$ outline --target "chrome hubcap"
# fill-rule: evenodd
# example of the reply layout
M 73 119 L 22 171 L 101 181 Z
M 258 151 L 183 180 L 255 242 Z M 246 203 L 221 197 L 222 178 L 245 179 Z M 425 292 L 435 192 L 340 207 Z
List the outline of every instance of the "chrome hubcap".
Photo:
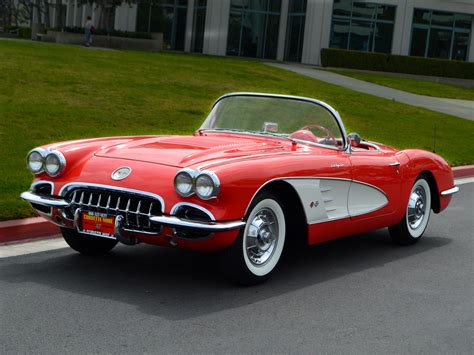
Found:
M 418 228 L 422 223 L 426 213 L 426 193 L 425 189 L 421 186 L 417 186 L 413 192 L 411 193 L 408 205 L 408 223 L 410 228 L 414 230 Z
M 253 265 L 260 266 L 266 263 L 272 256 L 278 241 L 278 230 L 279 230 L 277 218 L 273 211 L 267 208 L 263 208 L 254 216 L 250 223 L 246 237 L 246 248 L 247 256 Z

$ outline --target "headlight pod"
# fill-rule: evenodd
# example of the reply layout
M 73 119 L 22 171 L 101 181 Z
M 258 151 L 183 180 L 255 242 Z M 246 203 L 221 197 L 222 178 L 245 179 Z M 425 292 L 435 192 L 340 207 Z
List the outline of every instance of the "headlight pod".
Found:
M 193 171 L 185 170 L 181 170 L 183 171 L 178 172 L 174 180 L 174 186 L 177 193 L 184 197 L 186 197 L 191 196 L 194 192 L 194 181 L 193 174 L 192 176 Z
M 52 177 L 58 176 L 64 169 L 66 165 L 66 160 L 62 153 L 57 151 L 49 151 L 41 148 L 38 148 L 31 150 L 27 157 L 27 165 L 29 170 L 35 174 L 39 174 L 45 172 Z
M 176 174 L 174 181 L 174 186 L 177 193 L 184 197 L 189 197 L 195 193 L 200 198 L 204 200 L 209 200 L 218 196 L 220 189 L 220 183 L 216 174 L 208 171 L 200 172 L 189 169 L 183 169 Z
M 35 150 L 30 151 L 27 157 L 27 165 L 29 170 L 35 174 L 39 174 L 39 173 L 43 172 L 44 159 L 45 153 L 41 150 L 37 149 L 33 149 Z
M 45 171 L 52 177 L 58 176 L 64 169 L 66 164 L 66 161 L 62 153 L 61 153 L 57 151 L 52 151 L 45 157 L 44 166 Z
M 195 191 L 197 196 L 203 200 L 207 200 L 217 196 L 219 193 L 220 188 L 220 184 L 219 180 L 215 174 L 211 172 L 204 172 L 197 176 L 195 183 Z

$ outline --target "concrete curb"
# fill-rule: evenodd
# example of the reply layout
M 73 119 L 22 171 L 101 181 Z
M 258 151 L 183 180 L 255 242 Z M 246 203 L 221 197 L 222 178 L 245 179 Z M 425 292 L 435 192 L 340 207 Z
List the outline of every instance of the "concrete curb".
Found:
M 468 165 L 464 166 L 461 166 L 452 168 L 453 172 L 454 178 L 458 178 L 474 176 L 474 165 Z
M 29 240 L 33 239 L 34 240 L 49 238 L 53 236 L 60 236 L 60 232 L 59 227 L 47 221 L 41 217 L 31 218 L 1 222 L 0 223 L 0 244 L 5 243 L 15 242 Z M 466 166 L 454 167 L 453 172 L 454 178 L 459 178 L 471 176 L 474 176 L 474 165 L 470 165 Z
M 30 218 L 0 222 L 0 243 L 5 243 L 21 241 L 29 239 L 40 239 L 49 238 L 60 233 L 59 227 L 47 221 L 41 217 L 33 217 L 35 218 Z

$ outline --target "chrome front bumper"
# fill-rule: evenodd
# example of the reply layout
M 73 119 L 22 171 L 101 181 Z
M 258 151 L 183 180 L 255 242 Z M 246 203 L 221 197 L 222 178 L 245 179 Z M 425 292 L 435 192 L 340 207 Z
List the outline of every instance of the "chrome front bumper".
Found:
M 212 221 L 208 222 L 187 220 L 173 216 L 154 216 L 150 218 L 150 222 L 174 228 L 183 228 L 214 232 L 219 232 L 232 230 L 241 228 L 246 225 L 242 220 L 221 222 Z M 70 203 L 61 198 L 49 196 L 41 196 L 30 191 L 21 193 L 21 198 L 31 203 L 59 209 L 70 207 Z M 75 224 L 77 224 L 77 220 L 75 220 Z

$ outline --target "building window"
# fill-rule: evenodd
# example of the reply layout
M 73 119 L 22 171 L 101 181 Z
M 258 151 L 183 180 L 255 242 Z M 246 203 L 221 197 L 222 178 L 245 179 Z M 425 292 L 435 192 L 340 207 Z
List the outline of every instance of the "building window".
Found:
M 191 51 L 194 52 L 202 53 L 203 47 L 204 35 L 206 14 L 207 4 L 207 0 L 196 0 L 195 2 L 193 14 L 193 23 L 191 45 Z
M 271 59 L 276 59 L 279 25 L 281 6 L 281 0 L 231 0 L 228 37 L 227 46 L 227 54 L 232 55 L 248 57 Z
M 414 9 L 410 55 L 414 56 L 431 57 L 459 60 L 463 61 L 467 60 L 468 49 L 471 30 L 472 16 L 470 15 L 437 11 L 422 9 Z
M 330 48 L 336 48 L 376 52 L 391 53 L 396 6 L 392 6 L 373 3 L 359 2 L 351 0 L 335 0 L 334 3 L 332 21 L 330 43 Z
M 307 0 L 289 0 L 289 8 L 287 24 L 285 55 L 285 60 L 290 61 L 301 62 L 304 34 L 306 10 Z
M 136 30 L 140 32 L 144 32 L 163 33 L 163 46 L 165 49 L 180 50 L 184 50 L 184 44 L 186 24 L 187 0 L 145 0 L 138 3 L 137 15 Z

